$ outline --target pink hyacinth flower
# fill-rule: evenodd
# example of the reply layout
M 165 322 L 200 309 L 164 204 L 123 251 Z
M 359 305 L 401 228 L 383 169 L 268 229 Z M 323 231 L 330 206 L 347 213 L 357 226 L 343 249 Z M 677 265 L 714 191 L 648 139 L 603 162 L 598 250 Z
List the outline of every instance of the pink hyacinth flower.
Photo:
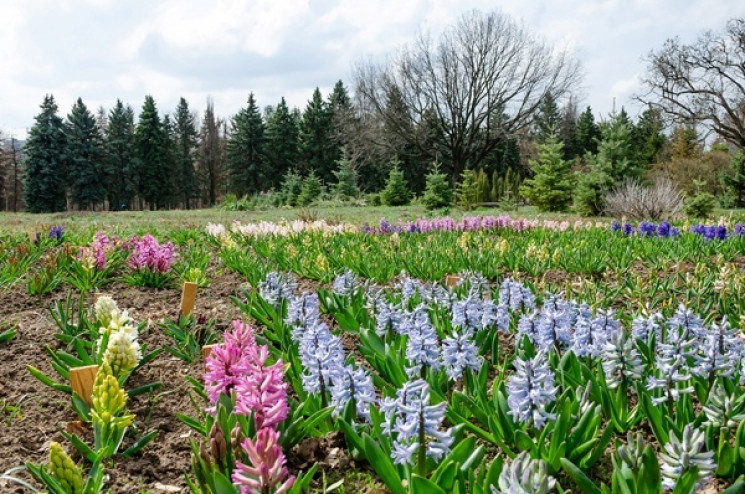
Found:
M 258 430 L 255 443 L 249 438 L 243 441 L 242 446 L 248 457 L 249 465 L 236 461 L 236 468 L 232 475 L 232 481 L 241 488 L 241 494 L 281 494 L 287 492 L 295 482 L 295 476 L 290 476 L 285 463 L 285 457 L 278 443 L 279 435 L 276 430 L 268 428 Z

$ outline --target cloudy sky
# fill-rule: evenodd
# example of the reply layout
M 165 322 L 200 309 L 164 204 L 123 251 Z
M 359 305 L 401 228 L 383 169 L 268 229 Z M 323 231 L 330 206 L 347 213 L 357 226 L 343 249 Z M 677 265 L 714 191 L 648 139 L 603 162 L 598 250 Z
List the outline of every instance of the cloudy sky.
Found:
M 625 105 L 637 113 L 629 98 L 638 87 L 638 77 L 644 70 L 643 55 L 661 46 L 665 39 L 677 35 L 688 42 L 705 29 L 722 29 L 728 18 L 745 15 L 745 2 L 727 0 L 259 0 L 0 0 L 2 65 L 0 72 L 0 130 L 23 138 L 46 92 L 54 95 L 64 116 L 78 96 L 92 109 L 112 107 L 118 97 L 139 111 L 145 94 L 152 94 L 162 113 L 172 111 L 181 95 L 186 97 L 193 109 L 201 112 L 209 95 L 214 99 L 217 115 L 229 116 L 245 104 L 249 91 L 254 91 L 260 106 L 275 104 L 284 95 L 290 105 L 303 108 L 317 85 L 326 95 L 340 78 L 349 85 L 353 63 L 364 58 L 380 59 L 411 40 L 420 29 L 436 34 L 466 10 L 499 8 L 555 44 L 569 47 L 582 64 L 586 78 L 579 92 L 583 105 L 590 104 L 599 116 L 611 111 L 614 97 L 618 107 Z

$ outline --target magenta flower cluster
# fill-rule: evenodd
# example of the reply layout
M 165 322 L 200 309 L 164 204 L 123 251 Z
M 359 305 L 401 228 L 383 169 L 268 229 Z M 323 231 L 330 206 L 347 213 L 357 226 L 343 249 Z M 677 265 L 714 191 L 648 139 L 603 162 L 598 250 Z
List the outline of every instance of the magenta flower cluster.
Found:
M 106 269 L 108 260 L 107 255 L 114 250 L 120 243 L 119 239 L 115 236 L 109 237 L 104 233 L 99 231 L 95 234 L 94 239 L 89 246 L 80 247 L 78 256 L 78 260 L 91 262 L 95 269 L 101 271 Z
M 538 220 L 515 219 L 503 214 L 503 216 L 465 216 L 458 221 L 448 216 L 430 219 L 422 218 L 416 220 L 395 225 L 382 219 L 378 227 L 364 226 L 362 230 L 366 233 L 377 234 L 406 233 L 426 233 L 436 231 L 473 231 L 507 229 L 519 232 L 540 226 Z
M 289 411 L 287 400 L 288 385 L 284 381 L 284 367 L 281 359 L 271 365 L 267 364 L 269 353 L 267 345 L 257 345 L 251 326 L 235 320 L 232 331 L 225 333 L 224 343 L 213 348 L 206 360 L 205 387 L 213 411 L 221 394 L 235 395 L 235 413 L 249 416 L 253 414 L 257 432 L 255 440 L 248 438 L 241 444 L 249 460 L 248 466 L 238 461 L 231 478 L 241 489 L 241 494 L 247 494 L 271 492 L 277 494 L 285 492 L 293 485 L 295 479 L 287 470 L 285 457 L 279 444 L 278 425 L 287 418 Z
M 134 270 L 149 269 L 152 273 L 162 274 L 167 273 L 170 269 L 174 256 L 174 246 L 172 242 L 161 244 L 149 233 L 140 238 L 134 237 L 129 241 L 131 252 L 128 265 Z

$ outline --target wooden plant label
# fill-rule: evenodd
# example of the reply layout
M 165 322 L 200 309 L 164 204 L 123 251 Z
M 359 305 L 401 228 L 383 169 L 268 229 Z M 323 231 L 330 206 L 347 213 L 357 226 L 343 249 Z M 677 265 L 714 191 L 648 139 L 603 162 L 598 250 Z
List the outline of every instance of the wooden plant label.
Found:
M 70 369 L 70 379 L 72 390 L 76 393 L 90 406 L 92 405 L 92 396 L 94 383 L 98 370 L 98 365 L 92 365 L 90 366 L 78 367 Z
M 446 278 L 445 283 L 447 288 L 452 288 L 456 286 L 460 281 L 462 279 L 458 276 L 454 275 L 447 275 Z
M 107 295 L 101 292 L 95 292 L 93 298 L 94 305 L 97 303 L 100 298 L 101 297 Z
M 207 357 L 211 354 L 212 350 L 219 345 L 213 344 L 211 345 L 207 345 L 203 346 L 202 350 L 203 356 L 203 358 L 206 362 Z
M 36 241 L 36 233 L 32 231 L 28 231 L 30 232 L 27 232 L 30 244 L 31 243 L 35 243 Z
M 193 310 L 195 304 L 197 289 L 197 284 L 190 282 L 184 282 L 182 291 L 181 302 L 181 314 L 185 316 L 190 314 Z

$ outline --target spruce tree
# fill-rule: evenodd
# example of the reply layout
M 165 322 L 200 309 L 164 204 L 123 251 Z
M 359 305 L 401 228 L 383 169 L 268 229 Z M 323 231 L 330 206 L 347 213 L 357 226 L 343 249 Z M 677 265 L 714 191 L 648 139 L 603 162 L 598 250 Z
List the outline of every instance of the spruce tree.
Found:
M 25 159 L 25 175 L 23 196 L 26 211 L 34 213 L 64 211 L 66 207 L 66 165 L 65 161 L 66 141 L 63 122 L 57 113 L 58 108 L 52 95 L 46 95 L 41 106 L 41 111 L 35 118 L 35 124 L 31 129 L 24 149 Z
M 577 124 L 577 140 L 578 154 L 583 155 L 590 153 L 594 154 L 597 153 L 597 143 L 600 138 L 600 131 L 594 119 L 591 107 L 589 105 L 581 115 Z
M 135 133 L 139 167 L 138 174 L 139 181 L 138 186 L 138 191 L 142 199 L 153 209 L 160 209 L 165 207 L 170 193 L 170 181 L 167 158 L 166 137 L 162 123 L 153 96 L 146 96 Z
M 320 179 L 313 170 L 311 173 L 303 179 L 300 193 L 297 199 L 297 205 L 302 206 L 306 206 L 310 205 L 319 199 L 323 191 L 322 183 Z
M 299 129 L 298 120 L 294 112 L 290 112 L 283 97 L 280 102 L 267 117 L 266 132 L 266 157 L 268 162 L 267 171 L 269 175 L 270 186 L 278 185 L 282 177 L 289 171 L 294 169 L 298 162 L 299 151 L 298 146 L 298 137 Z
M 333 167 L 336 156 L 336 147 L 332 140 L 332 114 L 322 97 L 319 88 L 316 88 L 302 116 L 299 138 L 301 158 L 301 171 L 306 172 L 311 170 L 315 171 L 324 182 L 330 182 L 333 178 Z
M 552 94 L 549 91 L 544 97 L 539 107 L 538 114 L 536 118 L 536 129 L 537 139 L 539 143 L 545 142 L 549 137 L 557 132 L 562 118 L 558 105 Z
M 732 159 L 730 167 L 731 167 L 731 172 L 723 177 L 725 184 L 734 198 L 734 206 L 740 208 L 745 207 L 745 150 L 741 149 Z
M 342 156 L 336 163 L 338 167 L 334 172 L 337 182 L 334 186 L 333 190 L 335 196 L 345 200 L 355 198 L 359 195 L 359 190 L 357 184 L 357 175 L 354 168 L 354 164 L 350 158 L 344 152 Z
M 180 175 L 179 164 L 177 158 L 177 141 L 175 123 L 169 114 L 164 114 L 162 121 L 162 126 L 164 165 L 165 177 L 167 177 L 167 181 L 164 189 L 161 208 L 165 208 L 170 209 L 177 206 L 181 201 L 181 195 L 178 189 L 180 182 Z
M 571 163 L 563 158 L 563 143 L 559 141 L 556 135 L 549 135 L 545 143 L 538 145 L 538 159 L 529 161 L 533 174 L 533 178 L 526 180 L 521 190 L 521 194 L 525 197 L 542 212 L 549 211 L 566 211 L 572 201 L 573 185 L 572 180 Z
M 204 184 L 202 201 L 210 206 L 214 206 L 221 195 L 225 190 L 225 155 L 224 122 L 215 115 L 213 101 L 208 98 L 207 105 L 201 124 L 198 154 L 198 165 L 200 180 Z
M 285 174 L 281 187 L 280 195 L 282 204 L 285 204 L 293 207 L 297 205 L 298 198 L 302 190 L 302 176 L 291 170 Z
M 175 186 L 177 198 L 183 208 L 190 209 L 194 206 L 194 202 L 199 192 L 199 187 L 195 170 L 195 154 L 198 147 L 198 132 L 195 114 L 190 111 L 187 101 L 182 96 L 176 109 L 173 126 L 173 145 L 176 177 Z
M 431 210 L 446 207 L 451 205 L 453 200 L 453 190 L 449 181 L 447 174 L 441 172 L 439 163 L 435 162 L 433 171 L 426 176 L 426 186 L 422 201 L 426 209 Z
M 269 177 L 271 173 L 266 169 L 265 148 L 265 126 L 253 93 L 250 92 L 247 107 L 239 111 L 232 120 L 230 137 L 227 144 L 227 162 L 229 177 L 229 190 L 240 197 L 250 194 L 255 194 L 267 189 L 270 182 Z
M 602 162 L 602 166 L 616 185 L 628 178 L 636 179 L 641 176 L 642 170 L 634 160 L 634 155 L 632 144 L 631 128 L 628 122 L 628 118 L 623 112 L 613 116 L 603 130 L 601 140 L 598 144 L 597 159 Z
M 138 168 L 137 163 L 138 158 L 135 149 L 136 142 L 135 137 L 134 111 L 130 105 L 125 106 L 120 99 L 109 113 L 106 136 L 105 188 L 110 210 L 116 211 L 130 208 L 137 192 L 137 172 Z
M 479 200 L 478 174 L 475 170 L 467 169 L 462 172 L 461 181 L 457 189 L 457 202 L 460 207 L 467 211 L 474 209 Z
M 397 206 L 408 205 L 412 199 L 412 194 L 405 179 L 402 171 L 399 167 L 401 161 L 393 160 L 392 163 L 393 166 L 389 173 L 385 188 L 381 191 L 381 200 L 383 204 L 390 206 Z
M 88 109 L 79 97 L 67 119 L 65 130 L 67 147 L 66 151 L 68 170 L 68 183 L 70 187 L 71 199 L 82 210 L 91 209 L 104 200 L 105 192 L 103 180 L 103 143 L 95 117 Z
M 640 166 L 646 168 L 651 164 L 656 163 L 665 146 L 667 139 L 663 132 L 664 130 L 664 123 L 659 110 L 649 107 L 642 113 L 632 131 L 632 147 L 635 152 L 635 157 Z

